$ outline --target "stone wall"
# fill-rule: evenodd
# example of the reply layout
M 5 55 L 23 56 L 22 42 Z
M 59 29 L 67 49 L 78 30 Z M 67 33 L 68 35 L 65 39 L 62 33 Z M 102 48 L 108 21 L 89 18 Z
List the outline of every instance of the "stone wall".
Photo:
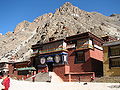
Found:
M 104 72 L 104 76 L 120 76 L 120 67 L 111 67 L 110 69 L 109 65 L 109 61 L 108 52 L 108 47 L 106 46 L 102 47 L 104 48 L 104 59 L 103 64 Z

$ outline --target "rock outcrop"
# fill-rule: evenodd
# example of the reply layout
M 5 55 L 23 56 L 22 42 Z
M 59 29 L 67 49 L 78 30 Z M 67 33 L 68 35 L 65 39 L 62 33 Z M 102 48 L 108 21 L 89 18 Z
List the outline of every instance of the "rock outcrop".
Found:
M 22 21 L 24 22 L 19 23 L 14 30 L 14 33 L 17 33 L 22 31 L 27 30 L 28 27 L 31 23 L 27 21 Z
M 21 61 L 28 60 L 32 52 L 31 47 L 31 45 L 35 44 L 39 41 L 41 43 L 48 42 L 50 37 L 51 38 L 53 37 L 56 39 L 60 39 L 69 36 L 85 32 L 90 32 L 100 37 L 108 35 L 110 36 L 117 37 L 115 38 L 120 37 L 120 17 L 119 19 L 120 15 L 114 14 L 110 16 L 105 16 L 99 13 L 95 12 L 87 12 L 78 8 L 78 7 L 73 6 L 71 3 L 68 2 L 66 3 L 58 9 L 56 11 L 54 14 L 50 13 L 42 16 L 37 17 L 33 22 L 24 21 L 18 24 L 14 30 L 14 32 L 10 32 L 4 35 L 0 35 L 0 62 L 3 62 L 11 60 Z

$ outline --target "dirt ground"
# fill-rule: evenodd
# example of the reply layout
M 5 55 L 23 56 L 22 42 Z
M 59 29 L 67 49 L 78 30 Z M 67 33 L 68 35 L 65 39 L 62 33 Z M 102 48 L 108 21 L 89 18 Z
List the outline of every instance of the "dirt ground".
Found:
M 10 87 L 9 90 L 120 90 L 120 84 L 118 83 L 100 83 L 84 82 L 79 82 L 81 83 L 77 82 L 63 82 L 59 83 L 53 82 L 55 83 L 41 82 L 33 82 L 23 81 L 19 81 L 11 79 Z

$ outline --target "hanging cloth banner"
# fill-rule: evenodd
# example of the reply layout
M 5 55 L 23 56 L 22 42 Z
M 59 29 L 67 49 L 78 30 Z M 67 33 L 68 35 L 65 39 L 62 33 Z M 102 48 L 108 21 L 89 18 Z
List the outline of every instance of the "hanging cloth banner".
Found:
M 63 52 L 62 53 L 54 54 L 41 56 L 42 57 L 50 57 L 51 56 L 52 57 L 58 55 L 67 55 L 69 53 Z

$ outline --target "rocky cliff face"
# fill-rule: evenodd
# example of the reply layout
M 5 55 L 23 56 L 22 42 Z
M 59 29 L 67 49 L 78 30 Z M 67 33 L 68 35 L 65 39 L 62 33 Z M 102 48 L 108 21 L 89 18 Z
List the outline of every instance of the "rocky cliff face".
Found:
M 60 39 L 69 36 L 85 32 L 90 32 L 100 37 L 108 35 L 119 38 L 120 36 L 120 15 L 118 14 L 114 14 L 110 16 L 105 16 L 99 13 L 95 12 L 88 12 L 81 10 L 77 7 L 74 6 L 70 3 L 68 2 L 66 3 L 58 9 L 56 11 L 54 14 L 50 13 L 36 18 L 33 22 L 24 21 L 18 24 L 14 30 L 14 32 L 9 32 L 5 35 L 1 35 L 0 33 L 0 62 L 2 62 L 11 60 L 20 61 L 29 60 L 29 59 L 31 52 L 32 54 L 31 45 L 36 44 L 39 40 L 40 42 L 41 43 L 48 42 L 50 37 L 51 38 L 53 37 L 56 39 Z

